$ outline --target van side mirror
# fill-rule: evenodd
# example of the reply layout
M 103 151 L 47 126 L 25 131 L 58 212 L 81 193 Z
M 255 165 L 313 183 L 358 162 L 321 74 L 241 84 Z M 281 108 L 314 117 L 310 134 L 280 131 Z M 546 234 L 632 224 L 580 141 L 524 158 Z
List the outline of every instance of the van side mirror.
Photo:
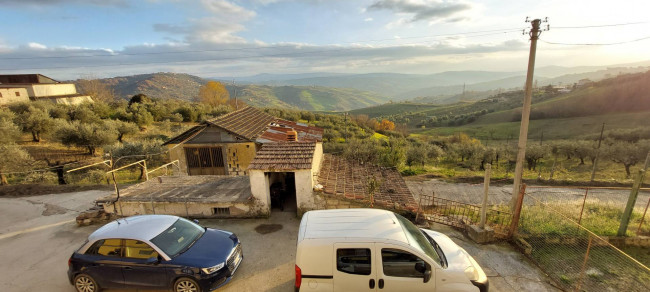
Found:
M 419 272 L 420 273 L 424 274 L 426 270 L 426 268 L 423 262 L 419 262 L 415 264 L 415 270 Z
M 423 282 L 426 283 L 430 281 L 432 275 L 432 271 L 429 269 L 425 271 L 424 274 Z

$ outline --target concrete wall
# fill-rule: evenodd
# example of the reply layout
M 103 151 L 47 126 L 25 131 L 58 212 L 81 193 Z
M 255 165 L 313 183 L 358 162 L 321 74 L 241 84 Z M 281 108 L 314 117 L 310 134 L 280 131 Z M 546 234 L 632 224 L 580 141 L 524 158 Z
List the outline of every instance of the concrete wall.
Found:
M 30 93 L 30 97 L 38 98 L 41 97 L 46 97 L 68 95 L 74 95 L 78 93 L 74 84 L 32 84 L 27 87 L 28 92 Z
M 309 169 L 305 170 L 298 170 L 294 171 L 295 175 L 296 193 L 296 201 L 299 215 L 307 211 L 302 211 L 302 209 L 307 208 L 312 208 L 315 204 L 313 196 L 313 180 L 312 171 Z
M 315 149 L 312 164 L 312 188 L 316 183 L 320 172 L 323 159 L 324 158 L 323 153 L 323 149 L 322 142 L 317 142 L 315 146 L 316 146 Z
M 22 88 L 0 88 L 0 105 L 5 105 L 18 102 L 28 102 L 30 101 L 28 93 L 26 89 Z
M 262 170 L 250 170 L 248 175 L 250 180 L 251 190 L 252 195 L 257 201 L 260 208 L 266 210 L 266 212 L 270 214 L 271 201 L 270 200 L 270 187 L 269 176 Z
M 74 96 L 76 97 L 71 97 L 51 98 L 47 98 L 47 100 L 51 100 L 53 102 L 57 104 L 74 105 L 91 102 L 90 103 L 94 102 L 94 100 L 89 96 Z
M 265 216 L 269 215 L 255 202 L 239 203 L 226 202 L 222 203 L 198 202 L 145 202 L 123 201 L 115 202 L 117 203 L 105 205 L 104 208 L 107 213 L 113 213 L 122 216 L 130 216 L 148 214 L 163 214 L 180 216 L 194 218 L 208 218 L 255 217 Z M 229 208 L 230 215 L 215 215 L 213 208 Z

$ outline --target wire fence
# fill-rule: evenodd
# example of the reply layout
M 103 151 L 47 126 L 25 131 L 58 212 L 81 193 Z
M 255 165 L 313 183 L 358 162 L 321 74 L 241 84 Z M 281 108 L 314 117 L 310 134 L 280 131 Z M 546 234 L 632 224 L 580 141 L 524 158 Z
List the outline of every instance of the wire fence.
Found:
M 426 220 L 460 228 L 464 228 L 468 225 L 479 225 L 481 214 L 481 206 L 456 201 L 429 195 L 421 195 L 419 204 L 421 213 Z M 508 232 L 512 219 L 512 215 L 506 209 L 492 206 L 486 210 L 486 225 L 491 227 L 495 231 L 495 235 L 501 238 L 507 238 Z
M 561 189 L 528 187 L 525 195 L 515 242 L 560 288 L 566 291 L 650 291 L 650 256 L 647 252 L 650 241 L 642 237 L 629 237 L 619 238 L 606 235 L 615 234 L 627 199 L 624 189 L 607 189 L 565 188 Z M 639 198 L 635 211 L 644 211 L 639 207 L 647 202 L 649 194 L 645 192 Z M 629 229 L 633 229 L 634 224 L 632 222 Z

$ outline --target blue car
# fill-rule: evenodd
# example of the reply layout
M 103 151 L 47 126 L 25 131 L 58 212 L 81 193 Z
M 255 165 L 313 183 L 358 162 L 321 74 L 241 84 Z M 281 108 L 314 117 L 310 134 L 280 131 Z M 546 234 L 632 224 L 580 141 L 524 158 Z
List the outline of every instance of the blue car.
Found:
M 202 292 L 215 290 L 230 281 L 243 259 L 241 245 L 237 236 L 231 232 L 203 227 L 191 221 L 176 216 L 162 215 L 144 215 L 119 219 L 108 224 L 95 231 L 81 247 L 73 253 L 68 262 L 68 279 L 78 292 L 96 292 L 103 288 L 118 289 L 132 288 L 139 289 L 168 289 L 178 292 Z

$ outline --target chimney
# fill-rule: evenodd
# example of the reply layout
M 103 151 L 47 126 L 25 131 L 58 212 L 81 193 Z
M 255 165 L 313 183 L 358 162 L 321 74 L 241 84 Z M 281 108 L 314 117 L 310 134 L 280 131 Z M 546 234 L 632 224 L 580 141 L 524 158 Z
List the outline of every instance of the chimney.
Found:
M 287 137 L 287 141 L 297 141 L 297 132 L 295 130 L 291 129 L 286 133 Z

